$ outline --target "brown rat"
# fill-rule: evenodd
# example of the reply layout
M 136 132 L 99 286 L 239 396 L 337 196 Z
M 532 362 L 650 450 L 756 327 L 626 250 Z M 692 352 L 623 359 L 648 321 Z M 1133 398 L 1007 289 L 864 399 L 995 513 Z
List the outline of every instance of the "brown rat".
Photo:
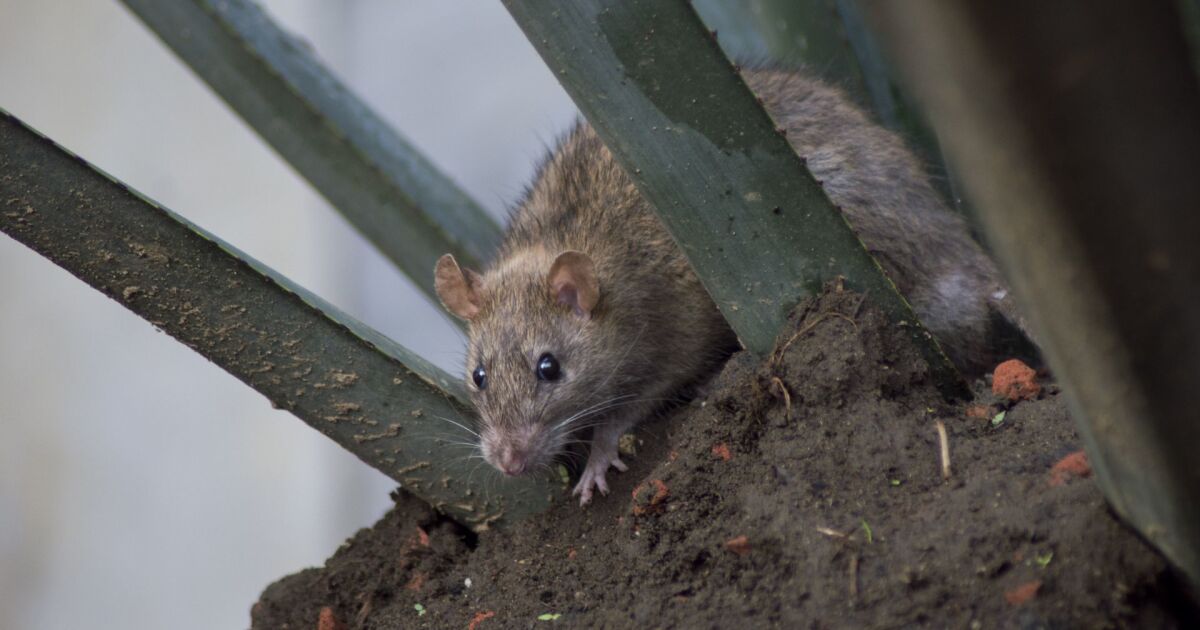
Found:
M 589 457 L 574 491 L 586 505 L 596 489 L 606 495 L 608 467 L 626 470 L 617 453 L 618 438 L 633 425 L 714 372 L 737 346 L 736 338 L 660 221 L 590 126 L 580 122 L 545 161 L 512 218 L 498 257 L 482 275 L 460 268 L 451 255 L 442 256 L 434 273 L 437 293 L 448 310 L 469 322 L 466 383 L 480 415 L 480 447 L 485 460 L 509 476 L 544 467 L 591 430 Z M 745 77 L 811 171 L 950 356 L 967 373 L 978 373 L 995 359 L 988 335 L 997 314 L 1023 327 L 994 265 L 971 238 L 962 218 L 948 210 L 930 184 L 920 163 L 897 136 L 873 123 L 839 91 L 795 72 L 747 70 Z

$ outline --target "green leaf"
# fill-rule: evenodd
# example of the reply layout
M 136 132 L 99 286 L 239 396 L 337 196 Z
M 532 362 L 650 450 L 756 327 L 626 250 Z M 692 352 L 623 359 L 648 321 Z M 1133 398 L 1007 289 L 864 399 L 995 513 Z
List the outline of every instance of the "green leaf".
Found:
M 549 480 L 513 480 L 498 488 L 474 470 L 459 443 L 474 442 L 468 431 L 470 413 L 459 381 L 213 236 L 102 173 L 0 110 L 0 229 L 196 351 L 264 395 L 276 407 L 287 410 L 447 514 L 478 529 L 543 510 L 557 487 Z
M 424 616 L 427 612 L 425 608 L 422 604 L 418 603 L 414 603 L 413 608 L 417 612 L 418 616 Z
M 453 252 L 462 265 L 477 267 L 492 254 L 500 241 L 500 228 L 472 199 L 338 81 L 312 54 L 307 45 L 279 29 L 255 3 L 248 0 L 122 0 L 125 5 L 159 36 L 212 89 L 367 238 L 429 296 L 433 297 L 433 270 L 438 256 Z
M 865 519 L 861 519 L 861 527 L 863 530 L 868 544 L 873 544 L 873 533 L 871 528 Z
M 1047 552 L 1046 554 L 1040 555 L 1035 556 L 1035 561 L 1040 568 L 1045 568 L 1049 565 L 1052 560 L 1054 555 L 1053 552 Z
M 872 18 L 932 119 L 973 200 L 1011 286 L 1039 335 L 1039 343 L 1070 408 L 1099 485 L 1115 512 L 1186 574 L 1192 583 L 1200 583 L 1200 468 L 1197 464 L 1200 355 L 1200 250 L 1196 246 L 1200 185 L 1195 173 L 1200 157 L 1200 92 L 1176 2 L 1088 2 L 1088 11 L 1066 10 L 1063 3 L 1032 1 L 996 3 L 950 2 L 871 2 Z M 1088 65 L 1064 80 L 1063 69 L 1085 56 Z
M 537 619 L 540 621 L 553 621 L 559 619 L 562 615 L 559 613 L 546 613 L 538 616 Z
M 557 464 L 557 471 L 560 482 L 564 485 L 568 485 L 570 481 L 570 476 L 568 468 L 562 464 Z
M 997 427 L 1004 422 L 1006 415 L 1006 411 L 1001 411 L 995 415 L 991 421 L 991 427 Z
M 833 205 L 715 43 L 688 3 L 592 0 L 564 3 L 553 0 L 504 0 L 508 10 L 669 229 L 725 317 L 748 349 L 761 354 L 769 350 L 791 307 L 832 278 L 842 275 L 852 289 L 867 292 L 894 321 L 904 325 L 930 364 L 936 381 L 947 395 L 966 395 L 967 391 L 956 371 Z

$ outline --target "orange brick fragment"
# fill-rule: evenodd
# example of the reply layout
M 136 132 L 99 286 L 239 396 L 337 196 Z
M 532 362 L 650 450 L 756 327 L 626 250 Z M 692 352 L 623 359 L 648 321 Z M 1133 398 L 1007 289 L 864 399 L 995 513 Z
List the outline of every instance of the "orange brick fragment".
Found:
M 712 446 L 712 455 L 724 461 L 730 461 L 732 458 L 732 454 L 727 444 L 723 442 Z
M 751 549 L 747 536 L 743 535 L 725 541 L 724 545 L 726 549 L 740 556 L 744 556 L 750 553 Z
M 477 612 L 468 625 L 468 630 L 476 630 L 479 624 L 486 620 L 495 616 L 495 611 L 489 610 L 487 611 Z
M 1041 388 L 1036 379 L 1036 371 L 1018 359 L 1011 359 L 1002 363 L 995 368 L 993 375 L 993 393 L 1013 401 L 1034 399 L 1040 392 Z
M 425 573 L 415 572 L 409 581 L 403 588 L 410 591 L 420 591 L 424 584 L 427 577 Z
M 326 606 L 319 611 L 317 626 L 317 630 L 347 630 L 347 626 L 337 619 L 331 607 Z
M 989 406 L 976 404 L 968 406 L 965 411 L 966 416 L 970 418 L 974 418 L 989 419 L 993 417 L 992 411 Z
M 430 536 L 424 529 L 419 526 L 417 526 L 414 534 L 407 539 L 405 551 L 408 552 L 415 550 L 420 547 L 428 548 L 430 545 Z
M 567 555 L 568 555 L 568 559 L 575 559 L 577 556 L 577 551 L 574 547 L 570 548 Z
M 635 487 L 632 493 L 633 499 L 632 511 L 634 515 L 641 515 L 661 509 L 661 506 L 668 496 L 668 487 L 661 479 L 652 479 L 648 483 L 644 482 Z
M 1065 456 L 1053 465 L 1050 472 L 1050 477 L 1048 482 L 1050 486 L 1061 486 L 1073 477 L 1088 477 L 1091 473 L 1090 463 L 1084 450 L 1079 450 Z
M 1005 593 L 1005 599 L 1010 605 L 1017 606 L 1025 603 L 1036 596 L 1042 585 L 1041 580 L 1035 580 L 1023 584 Z

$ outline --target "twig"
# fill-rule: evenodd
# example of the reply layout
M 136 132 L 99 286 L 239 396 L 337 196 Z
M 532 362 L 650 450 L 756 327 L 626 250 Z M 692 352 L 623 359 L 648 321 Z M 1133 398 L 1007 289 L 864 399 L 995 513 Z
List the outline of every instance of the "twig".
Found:
M 940 443 L 941 466 L 943 479 L 947 480 L 950 478 L 951 470 L 950 456 L 947 431 L 943 422 L 939 420 L 935 421 Z
M 790 420 L 790 416 L 792 404 L 790 396 L 786 386 L 778 376 L 773 376 L 771 379 L 772 388 L 778 388 L 785 402 L 785 418 Z
M 830 537 L 845 539 L 848 539 L 849 535 L 826 527 L 816 527 L 815 529 L 817 532 Z
M 788 348 L 797 338 L 813 329 L 818 324 L 830 317 L 837 317 L 848 321 L 857 331 L 858 327 L 854 319 L 844 314 L 836 312 L 828 312 L 820 314 L 817 318 L 801 328 L 788 339 L 779 349 L 776 357 L 776 361 L 783 356 Z

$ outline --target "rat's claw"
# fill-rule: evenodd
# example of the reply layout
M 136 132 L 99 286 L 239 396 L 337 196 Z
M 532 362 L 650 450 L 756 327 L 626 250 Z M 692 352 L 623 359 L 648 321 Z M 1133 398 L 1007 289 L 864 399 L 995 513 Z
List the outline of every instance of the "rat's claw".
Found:
M 580 496 L 580 505 L 585 506 L 591 502 L 594 490 L 598 490 L 602 495 L 606 495 L 610 492 L 606 479 L 607 469 L 611 466 L 622 472 L 629 468 L 616 456 L 602 457 L 590 457 L 578 483 L 571 494 Z
M 585 506 L 590 503 L 593 496 L 593 489 L 598 490 L 603 495 L 607 495 L 609 491 L 605 476 L 605 471 L 601 470 L 597 473 L 590 465 L 584 472 L 574 490 L 572 494 L 580 496 L 580 505 Z

